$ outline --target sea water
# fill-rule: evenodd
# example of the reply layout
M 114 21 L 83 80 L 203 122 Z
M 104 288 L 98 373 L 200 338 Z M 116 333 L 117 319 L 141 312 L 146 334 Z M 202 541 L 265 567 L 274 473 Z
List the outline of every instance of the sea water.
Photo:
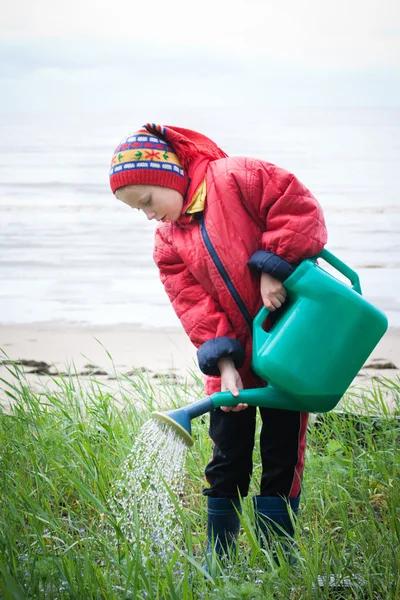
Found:
M 183 527 L 180 513 L 184 491 L 185 462 L 188 446 L 169 424 L 155 419 L 150 419 L 142 427 L 127 458 L 122 466 L 120 474 L 114 486 L 111 501 L 118 524 L 126 539 L 131 543 L 138 543 L 149 548 L 150 552 L 160 558 L 165 558 L 173 552 L 183 533 Z
M 139 111 L 135 109 L 126 114 L 116 111 L 105 114 L 64 114 L 60 116 L 28 114 L 8 116 L 0 124 L 0 323 L 62 322 L 80 324 L 111 324 L 127 323 L 158 328 L 180 326 L 161 283 L 152 255 L 155 224 L 116 200 L 109 190 L 108 173 L 112 153 L 119 140 L 148 120 L 174 124 L 202 131 L 213 139 L 230 155 L 245 155 L 269 161 L 294 173 L 311 190 L 323 207 L 329 232 L 327 248 L 359 273 L 364 295 L 387 314 L 391 326 L 400 326 L 400 180 L 397 173 L 400 160 L 400 109 L 305 109 L 251 108 L 197 109 Z

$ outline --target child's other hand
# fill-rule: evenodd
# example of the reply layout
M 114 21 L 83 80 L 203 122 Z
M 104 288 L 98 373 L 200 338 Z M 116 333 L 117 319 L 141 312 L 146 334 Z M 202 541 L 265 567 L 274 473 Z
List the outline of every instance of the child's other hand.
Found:
M 266 308 L 270 311 L 274 311 L 278 308 L 285 302 L 287 293 L 282 283 L 270 275 L 266 273 L 262 273 L 261 276 L 260 289 L 263 302 Z
M 233 363 L 232 359 L 228 357 L 224 357 L 218 361 L 218 365 L 221 375 L 221 391 L 230 391 L 235 396 L 239 396 L 239 390 L 243 390 L 243 386 L 241 378 Z M 246 409 L 249 405 L 241 403 L 235 406 L 220 407 L 225 412 L 238 412 Z

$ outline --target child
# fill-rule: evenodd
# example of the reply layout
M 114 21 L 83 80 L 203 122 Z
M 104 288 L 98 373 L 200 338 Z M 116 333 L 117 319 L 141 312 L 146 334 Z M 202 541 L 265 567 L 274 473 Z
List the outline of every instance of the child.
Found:
M 199 367 L 205 375 L 205 394 L 228 390 L 237 397 L 240 389 L 266 385 L 251 371 L 252 321 L 263 303 L 270 312 L 279 309 L 285 301 L 286 293 L 283 283 L 303 259 L 317 254 L 323 249 L 327 236 L 322 210 L 315 198 L 292 174 L 269 163 L 254 158 L 228 157 L 214 142 L 199 133 L 181 128 L 149 124 L 124 140 L 116 149 L 111 163 L 110 184 L 115 197 L 131 207 L 143 211 L 147 218 L 159 221 L 155 236 L 154 258 L 170 301 L 191 341 L 198 349 Z M 240 497 L 247 496 L 251 475 L 257 409 L 240 403 L 234 408 L 217 409 L 210 414 L 210 435 L 214 443 L 213 456 L 205 471 L 208 486 L 203 492 L 208 498 L 208 531 L 209 549 L 214 542 L 217 553 L 222 554 L 235 543 L 239 529 Z M 268 526 L 278 534 L 294 534 L 290 512 L 297 514 L 303 469 L 308 414 L 274 409 L 261 408 L 262 427 L 260 439 L 262 470 L 260 494 L 253 499 L 257 527 L 268 541 Z

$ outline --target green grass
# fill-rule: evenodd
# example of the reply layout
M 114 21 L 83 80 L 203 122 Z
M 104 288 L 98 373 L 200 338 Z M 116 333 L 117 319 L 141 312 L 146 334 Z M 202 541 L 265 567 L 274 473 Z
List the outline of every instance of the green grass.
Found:
M 9 367 L 14 374 L 13 384 L 1 383 L 12 401 L 12 413 L 0 412 L 0 593 L 4 599 L 38 598 L 55 599 L 129 599 L 234 598 L 255 599 L 362 598 L 387 600 L 400 598 L 400 426 L 398 420 L 388 415 L 376 419 L 331 413 L 325 415 L 310 427 L 300 517 L 296 535 L 297 565 L 277 567 L 267 552 L 261 550 L 256 541 L 250 497 L 256 493 L 260 474 L 260 458 L 257 449 L 251 494 L 243 502 L 242 527 L 238 557 L 225 567 L 213 560 L 206 573 L 204 557 L 206 510 L 201 490 L 204 482 L 203 469 L 212 452 L 207 432 L 207 417 L 193 421 L 194 448 L 188 454 L 183 508 L 178 511 L 184 533 L 176 542 L 176 550 L 165 559 L 151 554 L 145 534 L 137 523 L 139 543 L 128 543 L 118 526 L 109 502 L 110 490 L 141 426 L 157 407 L 155 382 L 143 375 L 138 383 L 126 377 L 120 379 L 120 393 L 125 401 L 119 409 L 105 386 L 93 379 L 89 391 L 83 389 L 78 377 L 57 378 L 57 391 L 37 396 L 30 390 L 21 371 L 16 367 Z M 167 380 L 157 380 L 167 406 L 179 406 L 201 396 L 201 385 L 180 386 Z M 384 386 L 399 400 L 400 382 L 386 380 Z M 378 403 L 383 389 L 377 384 L 367 395 Z M 328 586 L 331 574 L 336 578 L 337 588 Z M 115 542 L 110 543 L 109 530 L 114 532 Z

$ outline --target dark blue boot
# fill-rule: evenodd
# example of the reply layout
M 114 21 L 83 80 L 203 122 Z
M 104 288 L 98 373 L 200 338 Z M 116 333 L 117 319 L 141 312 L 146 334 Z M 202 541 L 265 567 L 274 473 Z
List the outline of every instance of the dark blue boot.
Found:
M 292 519 L 295 518 L 298 512 L 300 499 L 299 497 L 286 499 L 279 497 L 255 496 L 253 501 L 256 523 L 256 531 L 262 548 L 273 546 L 272 542 L 279 536 L 282 540 L 282 550 L 291 565 L 295 562 L 291 553 L 292 544 L 290 538 L 293 538 L 294 530 Z M 275 562 L 279 563 L 278 554 L 273 552 Z M 293 515 L 289 515 L 288 506 L 289 506 Z
M 236 551 L 236 543 L 240 527 L 240 522 L 239 515 L 241 511 L 240 499 L 218 498 L 208 497 L 208 518 L 207 535 L 208 541 L 207 554 L 211 554 L 213 546 L 217 555 L 222 556 Z

